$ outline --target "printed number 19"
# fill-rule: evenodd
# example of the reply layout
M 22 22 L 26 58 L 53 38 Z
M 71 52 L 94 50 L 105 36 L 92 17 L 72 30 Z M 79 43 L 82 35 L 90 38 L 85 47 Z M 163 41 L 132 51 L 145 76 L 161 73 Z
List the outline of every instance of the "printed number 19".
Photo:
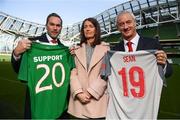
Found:
M 142 68 L 136 66 L 132 67 L 129 70 L 129 72 L 127 76 L 126 69 L 124 66 L 119 72 L 118 70 L 118 74 L 122 76 L 123 90 L 124 97 L 125 96 L 129 96 L 128 90 L 127 77 L 129 74 L 129 78 L 130 84 L 131 84 L 133 88 L 130 89 L 131 93 L 134 97 L 143 97 L 144 95 L 145 90 L 144 87 L 144 73 Z M 139 74 L 138 75 L 138 78 L 140 79 L 136 80 L 135 79 L 135 73 Z M 134 89 L 136 88 L 139 88 L 139 90 Z

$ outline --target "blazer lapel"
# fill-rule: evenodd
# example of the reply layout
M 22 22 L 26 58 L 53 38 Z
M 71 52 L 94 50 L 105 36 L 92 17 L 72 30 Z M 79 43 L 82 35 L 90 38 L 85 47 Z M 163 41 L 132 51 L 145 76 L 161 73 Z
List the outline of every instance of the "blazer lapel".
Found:
M 136 51 L 141 50 L 143 50 L 145 46 L 144 43 L 143 39 L 144 38 L 140 37 L 138 42 L 137 49 Z M 114 49 L 120 51 L 125 51 L 124 45 L 124 41 L 121 41 L 118 46 L 117 49 Z
M 96 45 L 96 46 L 92 55 L 89 67 L 88 72 L 89 73 L 91 69 L 92 69 L 95 64 L 96 66 L 96 62 L 97 63 L 101 60 L 104 55 L 104 51 L 106 50 L 102 50 L 105 48 L 101 45 Z
M 58 45 L 61 45 L 61 43 L 59 39 L 57 39 Z
M 119 51 L 125 51 L 124 45 L 124 41 L 121 41 L 119 44 Z
M 46 33 L 45 33 L 40 36 L 35 37 L 31 38 L 27 38 L 34 41 L 37 40 L 41 42 L 45 42 L 48 43 L 49 42 L 46 36 Z
M 141 50 L 143 50 L 144 44 L 143 39 L 144 38 L 140 37 L 138 42 L 137 49 L 136 51 Z
M 78 60 L 79 60 L 82 65 L 82 67 L 83 65 L 85 69 L 87 72 L 87 66 L 86 57 L 86 53 L 85 44 L 82 44 L 82 47 L 81 47 L 76 50 L 75 51 L 76 56 Z
M 39 37 L 39 41 L 43 42 L 47 42 L 48 43 L 49 42 L 46 36 L 46 34 L 43 34 L 43 35 Z

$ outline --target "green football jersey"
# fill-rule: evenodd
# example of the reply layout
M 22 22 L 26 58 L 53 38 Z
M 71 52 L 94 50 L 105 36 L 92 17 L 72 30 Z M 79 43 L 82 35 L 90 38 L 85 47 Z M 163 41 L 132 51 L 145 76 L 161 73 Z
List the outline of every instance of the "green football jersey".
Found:
M 29 89 L 30 89 L 31 105 L 32 118 L 58 118 L 64 111 L 67 107 L 68 103 L 67 98 L 70 80 L 70 73 L 71 69 L 75 66 L 73 57 L 71 55 L 68 48 L 62 45 L 48 45 L 37 43 L 33 43 L 31 49 L 26 51 L 23 55 L 18 76 L 18 79 L 21 80 L 27 81 Z

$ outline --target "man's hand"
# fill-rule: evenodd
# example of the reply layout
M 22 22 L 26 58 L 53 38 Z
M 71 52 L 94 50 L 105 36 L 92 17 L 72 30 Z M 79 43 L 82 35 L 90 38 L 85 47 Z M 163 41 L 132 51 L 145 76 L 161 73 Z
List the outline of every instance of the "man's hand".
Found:
M 74 53 L 75 47 L 73 46 L 69 48 L 71 55 L 75 55 L 75 51 Z
M 17 57 L 22 53 L 26 51 L 26 50 L 31 48 L 32 41 L 31 41 L 27 39 L 23 39 L 19 41 L 15 49 L 14 50 L 14 55 Z
M 75 50 L 79 48 L 80 47 L 76 45 L 72 45 L 74 46 L 69 47 L 69 52 L 70 50 L 71 55 L 75 55 Z
M 159 50 L 155 53 L 156 55 L 157 63 L 160 64 L 165 65 L 167 60 L 167 56 L 165 52 L 163 50 Z

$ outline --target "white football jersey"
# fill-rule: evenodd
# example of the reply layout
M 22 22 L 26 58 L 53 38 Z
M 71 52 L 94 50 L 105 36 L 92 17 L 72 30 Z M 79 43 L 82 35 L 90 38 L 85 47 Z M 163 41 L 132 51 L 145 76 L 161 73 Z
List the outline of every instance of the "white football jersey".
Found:
M 151 50 L 151 52 L 143 51 L 129 52 L 109 51 L 106 55 L 104 60 L 104 64 L 101 73 L 102 78 L 103 77 L 107 77 L 108 75 L 108 87 L 109 97 L 110 97 L 108 106 L 106 119 L 110 120 L 113 119 L 157 119 L 158 112 L 160 99 L 161 95 L 161 92 L 163 84 L 163 80 L 164 76 L 162 67 L 157 65 L 156 57 L 155 56 Z

